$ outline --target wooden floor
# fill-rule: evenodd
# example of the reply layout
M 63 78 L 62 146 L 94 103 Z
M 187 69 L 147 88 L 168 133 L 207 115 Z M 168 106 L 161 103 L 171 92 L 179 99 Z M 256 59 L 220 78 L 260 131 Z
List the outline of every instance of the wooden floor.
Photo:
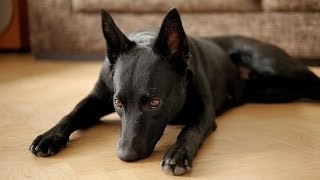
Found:
M 90 129 L 74 133 L 67 147 L 54 157 L 42 158 L 33 156 L 28 150 L 29 145 L 36 136 L 50 128 L 63 116 L 71 110 L 76 103 L 90 91 L 97 77 L 100 67 L 101 61 L 63 61 L 35 60 L 29 55 L 0 55 L 0 179 L 71 179 L 152 179 L 174 179 L 161 171 L 160 164 L 161 159 L 166 150 L 173 144 L 181 126 L 168 126 L 163 137 L 157 145 L 154 152 L 149 158 L 135 162 L 129 163 L 123 162 L 117 158 L 116 153 L 120 124 L 118 116 L 114 114 L 106 117 L 103 122 Z M 218 118 L 218 130 L 209 136 L 200 150 L 193 163 L 193 171 L 183 176 L 192 179 L 295 179 L 320 179 L 320 103 L 297 102 L 289 104 L 247 104 L 241 107 L 231 110 Z M 320 68 L 314 70 L 320 74 Z

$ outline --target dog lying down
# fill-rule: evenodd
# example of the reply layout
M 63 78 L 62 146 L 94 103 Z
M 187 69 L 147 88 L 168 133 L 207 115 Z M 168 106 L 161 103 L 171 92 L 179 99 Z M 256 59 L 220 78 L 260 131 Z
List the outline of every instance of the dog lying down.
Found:
M 147 30 L 132 33 L 128 38 L 117 27 L 109 13 L 102 9 L 102 27 L 107 46 L 107 56 L 101 70 L 99 78 L 90 94 L 77 104 L 75 108 L 58 123 L 45 133 L 37 137 L 30 146 L 30 152 L 39 157 L 55 155 L 68 141 L 70 134 L 79 129 L 87 128 L 93 125 L 103 116 L 115 111 L 120 115 L 122 129 L 118 147 L 118 158 L 124 161 L 134 161 L 150 156 L 156 144 L 161 137 L 167 124 L 186 124 L 178 136 L 176 142 L 164 155 L 161 165 L 164 172 L 171 175 L 182 175 L 192 169 L 192 161 L 205 138 L 216 128 L 215 118 L 226 110 L 240 105 L 246 102 L 260 102 L 264 103 L 287 102 L 300 98 L 320 99 L 320 79 L 300 62 L 293 59 L 282 50 L 275 46 L 244 37 L 236 36 L 197 38 L 186 36 L 177 9 L 171 9 L 165 16 L 160 29 Z

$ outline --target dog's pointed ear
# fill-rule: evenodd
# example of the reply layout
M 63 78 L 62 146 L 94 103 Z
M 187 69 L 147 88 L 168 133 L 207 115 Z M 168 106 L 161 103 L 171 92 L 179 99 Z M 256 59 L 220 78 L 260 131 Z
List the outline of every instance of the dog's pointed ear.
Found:
M 164 57 L 173 57 L 182 58 L 185 60 L 188 58 L 189 54 L 189 49 L 186 35 L 184 31 L 180 16 L 178 12 L 175 8 L 173 8 L 169 10 L 169 11 L 166 15 L 162 23 L 158 36 L 156 40 L 153 48 L 154 52 Z
M 131 49 L 135 44 L 134 42 L 129 40 L 120 30 L 114 22 L 110 14 L 104 10 L 102 8 L 101 10 L 102 24 L 102 28 L 105 39 L 106 40 L 107 50 L 108 57 L 112 65 L 119 56 L 121 54 L 125 53 Z

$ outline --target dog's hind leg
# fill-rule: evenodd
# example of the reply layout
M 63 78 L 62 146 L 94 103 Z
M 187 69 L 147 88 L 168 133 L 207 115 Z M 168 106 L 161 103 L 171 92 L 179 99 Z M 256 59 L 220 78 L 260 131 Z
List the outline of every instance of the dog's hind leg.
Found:
M 113 94 L 109 93 L 102 80 L 99 80 L 96 85 L 93 91 L 85 98 L 77 104 L 73 111 L 72 111 L 53 127 L 49 130 L 43 134 L 38 136 L 32 143 L 29 149 L 34 155 L 39 156 L 47 156 L 54 155 L 58 153 L 60 149 L 66 145 L 72 132 L 76 130 L 89 127 L 93 125 L 103 116 L 114 111 L 113 103 L 112 99 L 112 95 Z
M 249 68 L 245 72 L 250 74 L 241 78 L 245 78 L 246 84 L 245 98 L 249 101 L 262 102 L 287 102 L 295 100 L 301 98 L 308 98 L 317 100 L 320 100 L 320 79 L 311 71 L 307 67 L 301 63 L 291 58 L 281 59 L 277 56 L 273 56 L 272 59 L 267 57 L 262 57 L 264 62 L 259 65 L 264 66 L 269 66 L 264 69 L 260 68 L 258 64 L 260 59 L 252 59 L 244 64 L 245 68 Z M 240 70 L 240 74 L 243 74 L 243 70 Z M 269 72 L 264 71 L 265 69 L 269 69 Z M 271 59 L 269 62 L 267 60 Z M 265 63 L 266 61 L 269 63 Z
M 230 58 L 235 64 L 238 67 L 241 78 L 246 81 L 245 99 L 249 101 L 262 102 L 285 102 L 292 101 L 299 98 L 308 98 L 320 100 L 320 81 L 318 77 L 303 64 L 303 63 L 292 58 L 285 52 L 281 49 L 275 46 L 252 39 L 243 37 L 235 36 L 237 37 L 227 37 L 215 38 L 212 40 L 225 50 L 229 54 Z
M 315 100 L 320 100 L 320 80 L 318 79 L 309 78 L 304 80 L 298 79 L 294 79 L 280 78 L 274 77 L 276 78 L 267 78 L 252 80 L 247 81 L 247 89 L 245 95 L 246 100 L 255 102 L 274 103 L 289 102 L 301 98 L 309 98 Z

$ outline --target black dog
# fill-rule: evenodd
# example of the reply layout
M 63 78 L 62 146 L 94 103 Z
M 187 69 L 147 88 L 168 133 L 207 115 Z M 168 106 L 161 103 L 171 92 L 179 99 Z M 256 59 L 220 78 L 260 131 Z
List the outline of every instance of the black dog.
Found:
M 91 93 L 78 104 L 71 113 L 67 115 L 56 125 L 48 131 L 35 139 L 30 147 L 31 152 L 37 156 L 47 156 L 56 154 L 66 144 L 71 133 L 79 129 L 92 126 L 104 115 L 116 111 L 121 117 L 122 130 L 118 148 L 118 157 L 124 161 L 132 161 L 148 157 L 152 152 L 157 142 L 162 135 L 167 124 L 184 123 L 185 127 L 178 136 L 177 141 L 165 154 L 161 165 L 164 172 L 174 175 L 180 175 L 191 170 L 192 161 L 205 138 L 216 128 L 215 117 L 228 109 L 250 101 L 259 102 L 286 102 L 305 97 L 320 100 L 320 79 L 300 62 L 291 58 L 282 50 L 274 46 L 251 39 L 242 37 L 194 38 L 186 36 L 177 9 L 170 9 L 163 21 L 160 30 L 151 30 L 136 32 L 127 37 L 120 31 L 109 14 L 102 9 L 102 24 L 104 36 L 106 40 L 108 54 L 101 71 L 100 77 Z

